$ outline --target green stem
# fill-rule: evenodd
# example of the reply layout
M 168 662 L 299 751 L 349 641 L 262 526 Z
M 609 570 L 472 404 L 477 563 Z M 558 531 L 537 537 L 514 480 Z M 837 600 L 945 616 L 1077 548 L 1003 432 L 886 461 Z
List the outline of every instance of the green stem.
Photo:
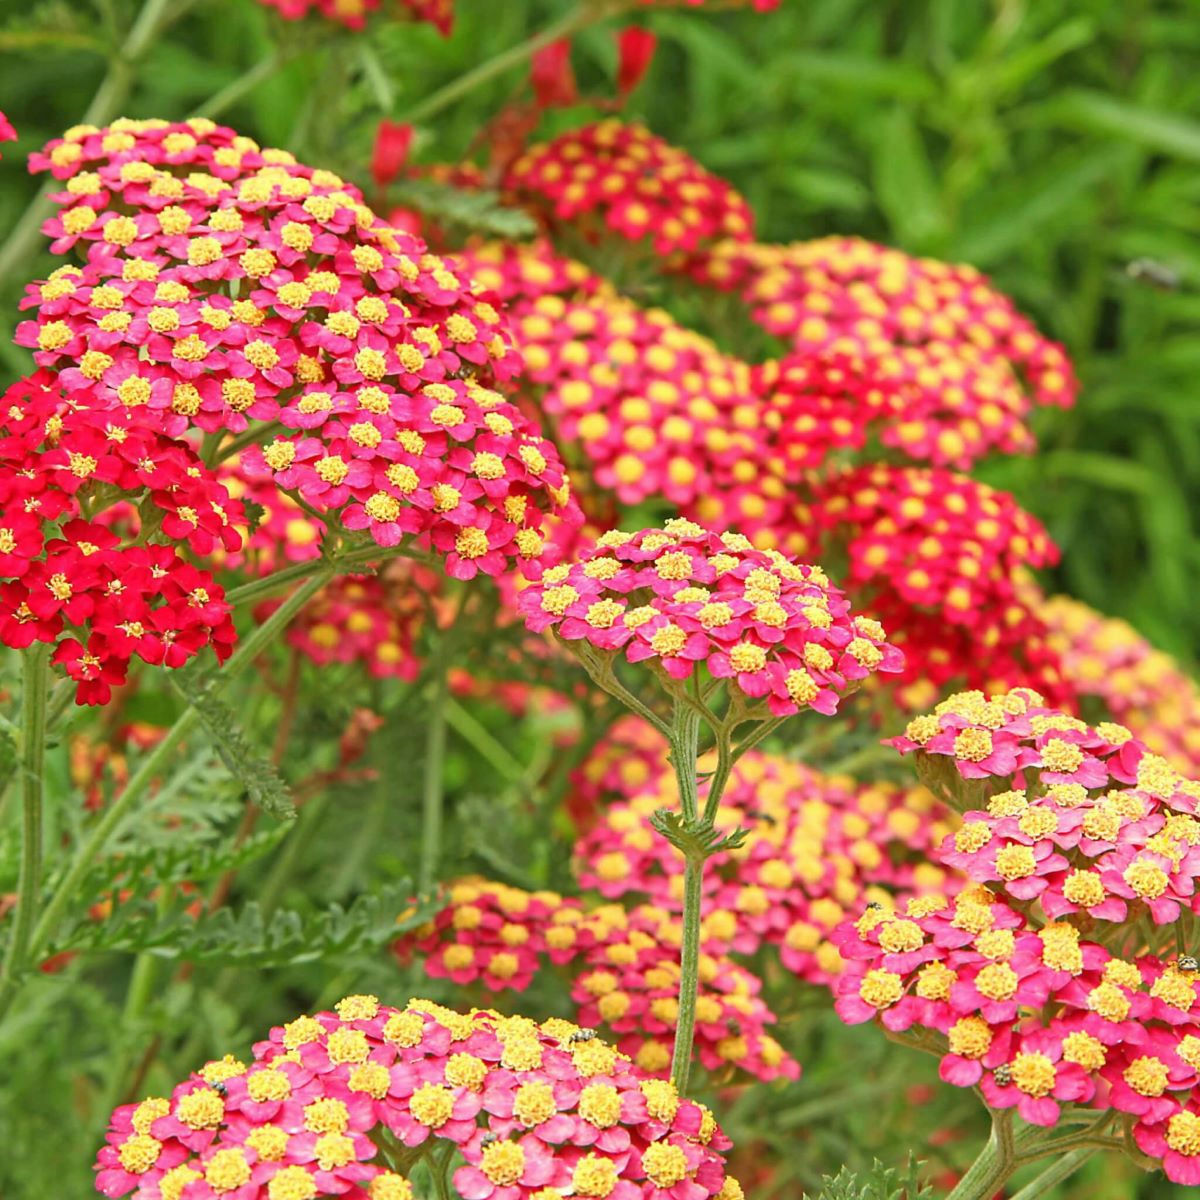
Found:
M 422 893 L 428 893 L 436 882 L 441 848 L 443 813 L 443 779 L 447 720 L 448 676 L 444 660 L 436 664 L 429 709 L 423 770 L 422 830 L 419 884 Z
M 329 576 L 369 570 L 373 565 L 399 557 L 408 557 L 422 562 L 423 556 L 409 545 L 388 548 L 373 545 L 343 554 L 333 559 L 319 558 L 297 563 L 251 582 L 229 590 L 225 599 L 234 607 L 266 598 L 298 581 L 306 579 L 318 573 L 324 573 Z
M 2 986 L 6 987 L 27 967 L 32 932 L 41 889 L 43 826 L 43 791 L 49 648 L 46 644 L 34 644 L 23 653 L 22 721 L 19 764 L 23 810 L 22 848 L 19 872 L 18 897 L 11 937 L 5 957 Z
M 593 2 L 580 4 L 561 19 L 525 41 L 513 46 L 458 77 L 405 112 L 400 119 L 403 123 L 415 124 L 425 121 L 482 84 L 529 59 L 546 46 L 572 34 L 603 18 L 617 8 Z
M 673 1049 L 671 1079 L 682 1095 L 687 1089 L 691 1065 L 699 981 L 700 935 L 701 931 L 703 878 L 707 853 L 694 847 L 687 855 L 685 866 L 683 924 L 681 935 L 680 970 L 677 1022 Z M 672 763 L 680 795 L 680 803 L 685 819 L 694 825 L 699 819 L 698 802 L 697 761 L 700 718 L 694 709 L 681 698 L 676 698 L 670 739 Z M 719 802 L 720 793 L 714 789 L 709 798 L 709 803 Z
M 678 1002 L 678 1016 L 672 1057 L 671 1080 L 682 1095 L 686 1092 L 690 1073 L 699 982 L 700 932 L 704 857 L 688 857 L 685 868 L 684 907 L 681 952 L 681 967 Z
M 992 1112 L 993 1125 L 991 1135 L 978 1156 L 967 1172 L 949 1195 L 946 1200 L 991 1200 L 1011 1175 L 1016 1167 L 1011 1125 L 1012 1119 L 1011 1109 Z
M 189 115 L 193 117 L 201 116 L 215 118 L 271 77 L 296 56 L 297 51 L 293 49 L 276 48 L 273 52 L 260 60 L 241 75 L 200 103 Z
M 484 758 L 510 783 L 521 783 L 527 775 L 526 768 L 492 734 L 476 717 L 451 697 L 447 696 L 444 707 L 446 719 L 451 728 L 468 743 Z
M 36 956 L 54 934 L 88 871 L 99 859 L 109 840 L 160 774 L 177 747 L 199 724 L 199 715 L 189 706 L 140 765 L 122 792 L 103 814 L 79 849 L 32 933 L 28 952 Z M 335 568 L 326 563 L 323 569 L 290 595 L 270 616 L 239 644 L 238 648 L 214 679 L 213 691 L 217 692 L 252 664 L 310 598 L 332 578 Z M 6 973 L 0 992 L 0 1019 L 4 1015 L 15 994 L 14 976 Z
M 694 821 L 699 816 L 698 785 L 696 769 L 700 720 L 698 714 L 681 700 L 677 700 L 670 742 L 672 764 L 676 774 L 680 796 L 680 806 L 685 818 Z
M 143 7 L 119 50 L 109 62 L 109 66 L 80 123 L 87 125 L 103 126 L 114 118 L 124 104 L 132 88 L 135 67 L 165 23 L 164 16 L 169 0 L 145 0 Z M 52 179 L 42 187 L 27 207 L 0 250 L 0 281 L 6 280 L 31 252 L 37 240 L 43 222 L 50 212 L 49 194 L 64 187 L 61 181 Z
M 1076 1149 L 1058 1158 L 1028 1184 L 1014 1195 L 1010 1200 L 1036 1200 L 1059 1183 L 1067 1179 L 1090 1158 L 1097 1153 L 1097 1146 Z

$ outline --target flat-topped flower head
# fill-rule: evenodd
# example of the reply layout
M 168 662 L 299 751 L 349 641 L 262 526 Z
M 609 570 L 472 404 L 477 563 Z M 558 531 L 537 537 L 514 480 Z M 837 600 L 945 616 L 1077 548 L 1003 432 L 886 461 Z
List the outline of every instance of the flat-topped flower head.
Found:
M 756 322 L 803 353 L 837 353 L 861 358 L 881 377 L 901 382 L 919 404 L 931 399 L 943 416 L 895 432 L 895 445 L 914 456 L 952 463 L 977 455 L 976 444 L 1010 453 L 1028 449 L 1032 439 L 1025 421 L 1032 403 L 1070 406 L 1079 385 L 1063 347 L 1049 340 L 973 267 L 920 258 L 854 237 L 831 237 L 786 245 L 770 245 L 732 239 L 693 261 L 692 272 L 705 283 L 741 294 Z
M 707 1110 L 642 1072 L 628 1057 L 569 1020 L 544 1021 L 477 1010 L 464 1014 L 421 999 L 397 1010 L 366 994 L 346 997 L 331 1011 L 300 1017 L 270 1031 L 247 1062 L 228 1058 L 207 1065 L 166 1096 L 118 1107 L 97 1162 L 96 1188 L 103 1196 L 187 1200 L 314 1200 L 317 1196 L 363 1193 L 372 1200 L 413 1200 L 409 1182 L 386 1166 L 399 1142 L 417 1159 L 443 1146 L 452 1154 L 454 1190 L 466 1200 L 577 1194 L 635 1198 L 685 1184 L 689 1198 L 728 1196 L 723 1153 L 731 1145 Z M 391 1148 L 386 1161 L 375 1139 L 385 1132 Z
M 66 391 L 51 372 L 40 371 L 8 388 L 0 403 L 0 643 L 20 650 L 36 642 L 54 645 L 53 659 L 76 683 L 79 704 L 106 704 L 114 686 L 124 683 L 132 659 L 170 668 L 179 667 L 210 644 L 220 660 L 229 655 L 235 635 L 225 594 L 209 570 L 188 560 L 185 551 L 204 559 L 239 550 L 248 527 L 243 507 L 186 442 L 166 435 L 145 410 L 127 410 L 91 386 Z
M 1200 1179 L 1200 1142 L 1194 1139 L 1195 1088 L 1200 1079 L 1200 974 L 1192 953 L 1200 862 L 1199 783 L 1186 779 L 1122 727 L 1106 721 L 1093 726 L 1046 705 L 1039 693 L 1022 687 L 1005 693 L 964 692 L 948 697 L 931 713 L 915 717 L 891 745 L 916 756 L 921 775 L 966 818 L 933 856 L 971 881 L 952 898 L 916 897 L 904 908 L 869 907 L 833 935 L 847 967 L 836 984 L 838 1013 L 849 1023 L 877 1019 L 889 1030 L 913 1029 L 942 1051 L 941 1078 L 958 1087 L 978 1087 L 992 1109 L 1013 1107 L 1031 1124 L 1055 1126 L 1065 1104 L 1087 1105 L 1127 1122 L 1142 1152 L 1161 1160 L 1170 1179 L 1191 1184 Z
M 752 236 L 754 218 L 745 200 L 728 183 L 709 172 L 682 150 L 651 134 L 644 126 L 608 118 L 530 148 L 509 170 L 505 183 L 518 197 L 533 204 L 553 226 L 567 224 L 579 227 L 590 240 L 612 234 L 635 243 L 648 242 L 657 256 L 689 253 L 723 239 L 745 240 Z
M 242 468 L 386 547 L 409 537 L 433 546 L 456 577 L 501 573 L 515 565 L 537 572 L 546 552 L 541 521 L 551 510 L 574 516 L 562 461 L 529 420 L 495 388 L 520 368 L 502 316 L 462 275 L 415 238 L 380 222 L 351 184 L 205 120 L 118 122 L 104 129 L 78 126 L 30 161 L 67 183 L 45 228 L 55 253 L 82 255 L 83 265 L 64 267 L 30 288 L 23 306 L 34 311 L 16 337 L 70 389 L 89 388 L 113 404 L 150 413 L 172 437 L 194 426 L 210 434 L 234 434 L 277 420 L 283 433 L 243 454 Z
M 582 646 L 585 653 L 649 663 L 669 687 L 688 679 L 699 665 L 714 679 L 728 679 L 733 693 L 779 717 L 809 708 L 833 714 L 841 694 L 876 671 L 899 671 L 903 661 L 876 621 L 851 615 L 848 603 L 819 568 L 796 563 L 775 551 L 758 551 L 740 534 L 714 534 L 689 521 L 676 519 L 659 529 L 605 533 L 573 562 L 557 566 L 519 596 L 518 606 L 532 631 L 551 629 L 568 647 Z

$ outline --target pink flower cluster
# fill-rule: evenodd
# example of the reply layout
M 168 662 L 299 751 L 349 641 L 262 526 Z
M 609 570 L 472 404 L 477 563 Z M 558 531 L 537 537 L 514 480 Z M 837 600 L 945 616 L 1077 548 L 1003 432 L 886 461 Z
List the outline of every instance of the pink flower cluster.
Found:
M 861 785 L 848 779 L 825 776 L 781 757 L 752 751 L 739 760 L 729 778 L 715 822 L 721 834 L 745 830 L 744 843 L 736 850 L 719 852 L 708 861 L 710 876 L 703 902 L 703 944 L 713 954 L 756 954 L 763 945 L 777 946 L 785 968 L 809 983 L 829 985 L 843 965 L 831 935 L 846 918 L 869 900 L 956 890 L 958 873 L 926 860 L 958 822 L 925 788 L 880 783 Z M 678 807 L 677 786 L 660 742 L 651 780 L 629 789 L 616 777 L 616 795 L 609 798 L 595 825 L 575 843 L 574 868 L 580 885 L 610 899 L 643 896 L 666 911 L 682 910 L 684 859 L 654 828 L 650 819 L 657 809 Z M 597 758 L 602 762 L 608 757 L 602 742 Z
M 741 1188 L 725 1171 L 722 1154 L 731 1145 L 705 1107 L 682 1098 L 667 1081 L 649 1079 L 615 1049 L 566 1020 L 544 1021 L 477 1010 L 466 1015 L 420 999 L 401 1010 L 381 1005 L 373 995 L 345 997 L 332 1012 L 303 1016 L 273 1029 L 246 1064 L 231 1055 L 209 1063 L 166 1096 L 117 1108 L 97 1164 L 97 1190 L 112 1198 L 134 1193 L 138 1200 L 302 1200 L 349 1193 L 377 1200 L 412 1200 L 408 1180 L 383 1166 L 373 1134 L 384 1131 L 409 1151 L 449 1143 L 460 1163 L 452 1184 L 463 1200 L 509 1200 L 567 1194 L 599 1200 L 741 1200 Z
M 428 975 L 465 988 L 480 982 L 490 992 L 523 991 L 552 965 L 566 970 L 579 1024 L 607 1029 L 617 1038 L 617 1046 L 648 1074 L 665 1077 L 669 1072 L 678 1005 L 682 924 L 678 910 L 646 904 L 627 909 L 614 903 L 587 908 L 578 900 L 548 891 L 530 892 L 487 880 L 467 878 L 450 886 L 447 904 L 427 927 L 394 946 L 401 962 L 418 954 Z M 695 1046 L 698 1059 L 710 1072 L 736 1071 L 759 1080 L 798 1076 L 800 1068 L 767 1031 L 776 1019 L 759 995 L 762 982 L 728 956 L 712 937 L 706 937 L 702 962 Z
M 1200 860 L 1200 783 L 1187 781 L 1117 724 L 1091 726 L 1046 706 L 1035 692 L 1020 688 L 1003 695 L 963 692 L 914 720 L 893 746 L 917 754 L 920 772 L 966 813 L 963 825 L 943 846 L 937 857 L 974 881 L 952 902 L 936 896 L 911 899 L 903 911 L 876 904 L 837 935 L 848 968 L 838 985 L 838 1012 L 850 1022 L 878 1018 L 890 1029 L 924 1028 L 946 1037 L 941 1077 L 959 1086 L 979 1086 L 991 1107 L 1012 1107 L 1033 1124 L 1054 1125 L 1067 1101 L 1128 1116 L 1136 1143 L 1178 1182 L 1200 1184 L 1200 974 L 1195 960 L 1179 948 L 1192 945 Z
M 704 283 L 741 294 L 761 326 L 799 351 L 840 353 L 865 359 L 884 375 L 902 379 L 919 393 L 942 389 L 941 403 L 979 424 L 978 436 L 1028 449 L 1029 435 L 1019 426 L 1030 405 L 1022 396 L 1025 380 L 1036 404 L 1071 405 L 1079 385 L 1063 347 L 1050 341 L 974 268 L 921 258 L 853 237 L 832 237 L 787 245 L 769 245 L 731 239 L 694 260 L 692 273 Z M 942 449 L 950 462 L 961 455 L 951 438 Z
M 30 161 L 67 183 L 47 228 L 57 254 L 78 246 L 87 255 L 83 267 L 65 266 L 31 288 L 23 306 L 37 310 L 16 337 L 72 389 L 86 387 L 121 405 L 153 412 L 170 435 L 194 425 L 211 434 L 242 432 L 250 422 L 278 421 L 287 432 L 245 453 L 241 465 L 388 547 L 410 535 L 434 546 L 454 575 L 497 574 L 515 562 L 536 571 L 544 548 L 540 527 L 547 510 L 572 511 L 564 472 L 555 450 L 491 384 L 517 370 L 500 315 L 418 240 L 382 225 L 352 187 L 328 171 L 313 170 L 208 121 L 121 121 L 103 130 L 79 126 Z
M 1054 596 L 1037 602 L 1037 611 L 1046 625 L 1049 645 L 1059 658 L 1064 680 L 1079 696 L 1100 699 L 1109 715 L 1126 726 L 1153 751 L 1168 758 L 1176 768 L 1194 777 L 1200 776 L 1200 686 L 1170 655 L 1156 649 L 1127 622 L 1106 616 L 1067 596 Z
M 106 703 L 114 686 L 124 682 L 133 658 L 174 669 L 211 644 L 219 659 L 227 657 L 236 637 L 223 591 L 210 572 L 189 562 L 183 549 L 202 557 L 240 547 L 246 520 L 241 506 L 185 442 L 164 435 L 144 411 L 124 407 L 93 386 L 65 392 L 52 373 L 41 371 L 4 392 L 0 428 L 0 644 L 22 649 L 38 641 L 55 645 L 53 658 L 77 684 L 76 697 L 80 704 Z M 122 509 L 108 507 L 121 499 Z
M 611 233 L 635 243 L 648 241 L 658 256 L 688 253 L 726 238 L 745 240 L 753 235 L 753 215 L 746 201 L 725 181 L 711 174 L 685 152 L 650 133 L 644 126 L 608 119 L 567 132 L 548 142 L 533 146 L 510 167 L 504 185 L 519 198 L 535 205 L 551 225 L 569 221 L 589 240 Z
M 356 32 L 364 29 L 370 14 L 379 11 L 386 0 L 258 0 L 264 5 L 275 10 L 286 20 L 300 20 L 310 16 L 319 16 L 339 23 Z M 387 15 L 431 23 L 446 37 L 452 32 L 454 13 L 454 0 L 395 0 L 395 6 L 387 5 Z
M 808 707 L 829 715 L 836 711 L 840 694 L 876 671 L 896 672 L 903 661 L 876 621 L 850 615 L 849 604 L 819 568 L 798 564 L 775 551 L 758 551 L 740 534 L 714 534 L 689 521 L 674 518 L 659 529 L 605 533 L 573 562 L 553 567 L 519 596 L 518 607 L 531 631 L 551 629 L 564 643 L 582 642 L 592 651 L 649 663 L 671 681 L 687 680 L 699 664 L 715 679 L 728 679 L 744 697 L 763 701 L 773 715 L 784 716 Z

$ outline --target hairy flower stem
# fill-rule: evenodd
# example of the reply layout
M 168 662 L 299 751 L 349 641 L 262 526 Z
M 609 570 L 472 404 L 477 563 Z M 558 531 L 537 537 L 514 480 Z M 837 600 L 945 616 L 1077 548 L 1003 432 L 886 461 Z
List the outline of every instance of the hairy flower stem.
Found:
M 121 46 L 110 60 L 108 69 L 81 120 L 81 124 L 103 126 L 117 116 L 129 95 L 134 82 L 136 65 L 168 22 L 168 0 L 145 0 L 143 7 Z M 43 222 L 49 213 L 49 194 L 65 186 L 55 178 L 42 187 L 16 223 L 0 251 L 0 283 L 10 277 L 33 249 Z
M 0 989 L 0 1020 L 5 1015 L 17 992 L 17 979 L 31 959 L 35 959 L 54 934 L 88 872 L 99 860 L 109 840 L 160 774 L 178 746 L 199 724 L 199 714 L 189 706 L 141 764 L 117 799 L 107 808 L 79 849 L 29 938 L 26 950 L 5 973 Z M 282 632 L 305 603 L 331 579 L 336 570 L 335 565 L 327 564 L 291 595 L 241 643 L 225 665 L 215 676 L 214 691 L 221 689 L 252 664 L 274 639 Z
M 43 784 L 47 698 L 49 645 L 35 643 L 23 653 L 22 718 L 19 767 L 23 810 L 22 845 L 19 873 L 17 905 L 10 940 L 5 958 L 3 976 L 3 987 L 25 968 L 41 886 L 43 827 Z
M 1011 1110 L 992 1111 L 992 1130 L 988 1140 L 967 1172 L 948 1196 L 946 1200 L 991 1200 L 1016 1169 L 1018 1164 L 1014 1145 Z
M 443 817 L 444 767 L 447 722 L 448 676 L 447 664 L 443 658 L 434 664 L 434 676 L 427 721 L 423 776 L 421 852 L 419 874 L 419 886 L 422 893 L 429 892 L 437 881 L 441 848 Z
M 704 867 L 709 853 L 694 845 L 686 852 L 684 902 L 677 1023 L 672 1058 L 671 1079 L 681 1094 L 687 1087 L 691 1064 L 699 979 L 700 932 Z M 677 781 L 683 817 L 692 825 L 699 821 L 697 762 L 700 718 L 694 709 L 681 699 L 676 699 L 670 740 L 671 758 Z
M 1028 1184 L 1013 1195 L 1012 1200 L 1036 1200 L 1058 1184 L 1070 1177 L 1076 1171 L 1090 1158 L 1097 1153 L 1098 1147 L 1081 1147 L 1057 1158 Z
M 620 5 L 597 3 L 581 3 L 558 21 L 551 24 L 525 41 L 515 45 L 461 75 L 405 112 L 399 120 L 413 124 L 425 121 L 484 83 L 531 58 L 547 45 L 569 36 L 619 10 Z

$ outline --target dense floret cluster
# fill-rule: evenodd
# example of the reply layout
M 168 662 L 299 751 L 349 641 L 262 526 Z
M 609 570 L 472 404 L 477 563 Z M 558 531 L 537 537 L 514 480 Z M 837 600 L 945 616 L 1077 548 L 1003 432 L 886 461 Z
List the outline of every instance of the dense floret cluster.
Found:
M 117 1108 L 97 1164 L 97 1187 L 106 1197 L 133 1195 L 142 1200 L 307 1200 L 361 1190 L 371 1200 L 412 1200 L 412 1188 L 404 1177 L 385 1166 L 380 1144 L 412 1150 L 448 1144 L 460 1163 L 452 1178 L 463 1200 L 512 1200 L 570 1194 L 602 1200 L 672 1200 L 679 1196 L 740 1200 L 741 1188 L 725 1172 L 722 1154 L 730 1145 L 707 1108 L 680 1097 L 670 1083 L 645 1077 L 624 1055 L 565 1019 L 544 1022 L 487 1011 L 459 1012 L 419 999 L 400 1009 L 381 1005 L 373 995 L 345 997 L 333 1011 L 293 1019 L 256 1044 L 249 1062 L 230 1055 L 207 1064 L 170 1093 Z
M 964 825 L 945 842 L 938 857 L 973 881 L 955 899 L 927 895 L 894 909 L 877 903 L 839 933 L 839 946 L 849 965 L 838 986 L 838 1010 L 849 1022 L 878 1018 L 892 1031 L 922 1028 L 945 1036 L 941 1077 L 960 1086 L 979 1086 L 992 1108 L 1015 1107 L 1031 1124 L 1054 1125 L 1064 1103 L 1087 1104 L 1131 1118 L 1135 1142 L 1178 1182 L 1200 1183 L 1200 1104 L 1193 1092 L 1200 1066 L 1200 981 L 1193 958 L 1179 948 L 1193 945 L 1200 857 L 1200 784 L 1186 779 L 1117 724 L 1090 725 L 1048 707 L 1028 688 L 1002 694 L 962 693 L 915 719 L 893 743 L 902 753 L 916 753 L 921 774 L 964 812 Z
M 30 161 L 67 183 L 48 228 L 55 252 L 84 251 L 83 266 L 64 266 L 30 289 L 24 306 L 36 311 L 17 336 L 69 388 L 93 388 L 104 400 L 153 413 L 172 436 L 194 426 L 213 437 L 245 431 L 249 422 L 278 422 L 285 430 L 271 442 L 245 450 L 241 465 L 387 548 L 410 536 L 432 543 L 453 575 L 496 574 L 517 563 L 536 570 L 543 552 L 541 519 L 548 510 L 571 511 L 565 474 L 552 445 L 491 385 L 517 368 L 500 315 L 418 240 L 383 226 L 352 187 L 330 172 L 306 168 L 285 151 L 267 150 L 225 128 L 197 119 L 186 123 L 120 121 L 103 131 L 79 126 Z

